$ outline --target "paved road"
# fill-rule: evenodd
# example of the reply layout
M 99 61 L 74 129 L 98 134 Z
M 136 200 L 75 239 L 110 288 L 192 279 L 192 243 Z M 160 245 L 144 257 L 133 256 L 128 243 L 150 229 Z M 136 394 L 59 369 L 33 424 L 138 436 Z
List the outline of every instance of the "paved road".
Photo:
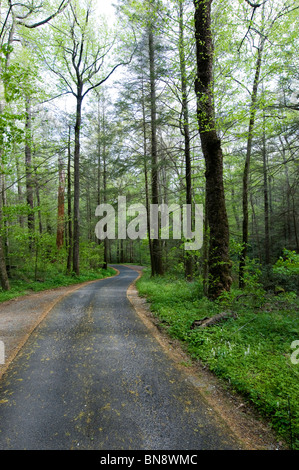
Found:
M 187 382 L 136 313 L 127 298 L 126 293 L 128 287 L 138 274 L 130 268 L 118 266 L 120 272 L 118 276 L 87 285 L 64 298 L 50 313 L 35 331 L 1 380 L 0 389 L 0 449 L 60 450 L 81 449 L 116 450 L 207 450 L 236 449 L 240 448 L 232 435 L 208 408 L 207 404 L 192 384 Z

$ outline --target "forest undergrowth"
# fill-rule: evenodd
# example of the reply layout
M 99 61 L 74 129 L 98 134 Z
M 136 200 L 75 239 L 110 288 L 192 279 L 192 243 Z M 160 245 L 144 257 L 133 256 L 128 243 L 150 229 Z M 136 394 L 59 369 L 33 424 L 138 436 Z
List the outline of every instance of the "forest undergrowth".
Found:
M 102 248 L 94 243 L 81 243 L 81 270 L 79 276 L 71 271 L 67 272 L 66 263 L 67 254 L 65 246 L 58 252 L 52 239 L 48 244 L 43 244 L 43 253 L 40 253 L 38 258 L 34 252 L 28 254 L 24 261 L 20 259 L 23 254 L 22 249 L 19 249 L 19 254 L 14 256 L 15 265 L 11 265 L 9 270 L 10 282 L 10 290 L 6 291 L 0 288 L 0 303 L 12 299 L 25 295 L 46 290 L 78 284 L 108 277 L 115 275 L 115 270 L 108 266 L 107 269 L 102 268 L 103 262 L 103 257 Z

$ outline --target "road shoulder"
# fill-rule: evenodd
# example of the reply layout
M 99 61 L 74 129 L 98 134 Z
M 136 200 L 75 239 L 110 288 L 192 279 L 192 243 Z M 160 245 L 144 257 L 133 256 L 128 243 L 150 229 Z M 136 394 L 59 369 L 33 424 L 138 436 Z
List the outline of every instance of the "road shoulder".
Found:
M 140 273 L 138 277 L 130 286 L 127 292 L 127 296 L 138 315 L 173 361 L 177 368 L 181 369 L 187 380 L 191 382 L 205 398 L 210 405 L 227 424 L 237 437 L 244 445 L 246 450 L 284 450 L 283 443 L 279 442 L 271 429 L 269 424 L 259 416 L 255 409 L 242 397 L 230 390 L 229 387 L 202 365 L 198 362 L 192 361 L 183 349 L 182 344 L 178 341 L 171 338 L 163 331 L 159 327 L 159 320 L 154 317 L 146 300 L 138 295 L 138 291 L 135 284 L 142 274 L 141 267 L 128 266 Z

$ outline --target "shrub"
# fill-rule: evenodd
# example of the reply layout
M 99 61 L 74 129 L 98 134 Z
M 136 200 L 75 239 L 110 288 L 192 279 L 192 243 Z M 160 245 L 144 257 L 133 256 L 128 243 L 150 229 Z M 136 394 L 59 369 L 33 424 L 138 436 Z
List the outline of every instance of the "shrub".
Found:
M 284 289 L 284 290 L 297 292 L 299 295 L 299 255 L 294 251 L 284 249 L 283 255 L 277 261 L 273 267 L 273 273 L 272 278 L 275 285 Z

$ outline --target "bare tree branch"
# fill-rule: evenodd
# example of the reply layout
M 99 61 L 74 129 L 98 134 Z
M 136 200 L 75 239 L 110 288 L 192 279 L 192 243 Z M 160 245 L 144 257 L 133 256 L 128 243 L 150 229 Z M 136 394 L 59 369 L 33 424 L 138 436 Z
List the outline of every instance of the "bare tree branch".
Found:
M 249 0 L 245 0 L 246 3 L 250 5 L 253 9 L 251 17 L 249 22 L 249 26 L 247 31 L 240 44 L 240 45 L 238 49 L 239 52 L 241 48 L 243 43 L 251 29 L 252 29 L 252 24 L 256 9 L 264 5 L 269 0 L 264 0 L 263 2 L 259 3 L 254 3 Z
M 130 59 L 126 62 L 122 62 L 114 66 L 107 76 L 94 85 L 93 85 L 87 89 L 83 95 L 83 98 L 92 90 L 99 87 L 101 85 L 108 80 L 118 67 L 128 65 L 130 64 L 135 53 L 136 49 L 135 49 L 131 55 Z
M 0 33 L 0 39 L 2 36 L 5 28 L 10 14 L 12 9 L 12 7 L 10 4 L 8 11 L 4 22 Z
M 53 19 L 63 11 L 64 11 L 66 7 L 70 4 L 71 0 L 62 0 L 62 1 L 59 7 L 56 12 L 46 18 L 45 19 L 38 22 L 30 25 L 22 22 L 18 22 L 23 25 L 27 28 L 32 29 L 39 27 L 47 23 Z
M 259 3 L 254 3 L 249 0 L 245 0 L 246 2 L 247 3 L 253 8 L 255 9 L 261 6 L 267 2 L 269 0 L 264 0 L 263 2 Z

